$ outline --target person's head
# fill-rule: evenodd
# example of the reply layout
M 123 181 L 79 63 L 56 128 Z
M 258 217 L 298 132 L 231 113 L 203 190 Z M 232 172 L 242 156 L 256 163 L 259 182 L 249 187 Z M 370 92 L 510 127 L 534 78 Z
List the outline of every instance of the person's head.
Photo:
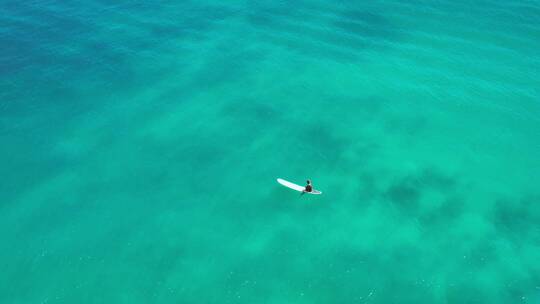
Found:
M 307 183 L 308 185 L 312 183 L 311 182 L 310 180 L 307 180 Z

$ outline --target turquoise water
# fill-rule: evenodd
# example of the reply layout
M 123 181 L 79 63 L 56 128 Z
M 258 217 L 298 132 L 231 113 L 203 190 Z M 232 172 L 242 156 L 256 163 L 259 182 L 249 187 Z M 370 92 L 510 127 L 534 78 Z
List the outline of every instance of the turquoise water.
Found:
M 540 303 L 540 52 L 540 1 L 377 1 L 362 3 L 326 1 L 230 1 L 226 2 L 166 1 L 155 3 L 128 1 L 113 5 L 103 1 L 1 1 L 0 5 L 0 303 Z M 301 196 L 275 183 L 278 176 L 301 184 L 309 177 L 323 196 Z

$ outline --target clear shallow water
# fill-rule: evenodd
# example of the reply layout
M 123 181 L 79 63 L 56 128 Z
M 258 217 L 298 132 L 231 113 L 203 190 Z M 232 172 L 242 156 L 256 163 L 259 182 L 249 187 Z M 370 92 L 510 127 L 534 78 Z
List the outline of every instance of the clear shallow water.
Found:
M 132 1 L 113 6 L 97 0 L 83 4 L 52 1 L 0 3 L 0 172 L 4 182 L 0 183 L 0 301 L 8 303 L 172 303 L 537 303 L 540 299 L 540 173 L 540 97 L 538 82 L 540 63 L 540 3 L 534 1 L 473 2 L 381 1 L 364 4 L 288 1 L 210 3 L 164 1 L 158 5 Z M 299 183 L 310 177 L 323 196 L 301 197 L 275 183 L 276 176 Z

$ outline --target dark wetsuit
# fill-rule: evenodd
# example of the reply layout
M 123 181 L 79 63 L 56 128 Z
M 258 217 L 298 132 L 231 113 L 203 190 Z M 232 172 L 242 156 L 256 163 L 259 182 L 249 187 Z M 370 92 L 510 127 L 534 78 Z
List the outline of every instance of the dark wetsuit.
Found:
M 304 191 L 307 192 L 312 192 L 312 188 L 311 184 L 310 184 L 306 185 L 306 186 Z

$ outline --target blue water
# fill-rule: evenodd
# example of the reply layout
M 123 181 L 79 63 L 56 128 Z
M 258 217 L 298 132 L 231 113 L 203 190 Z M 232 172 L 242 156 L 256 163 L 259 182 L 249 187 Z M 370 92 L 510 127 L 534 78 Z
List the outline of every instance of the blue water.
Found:
M 326 1 L 231 1 L 227 2 L 165 1 L 158 3 L 127 1 L 117 4 L 95 1 L 4 1 L 0 3 L 0 266 L 0 303 L 540 303 L 540 91 L 540 1 L 379 1 L 360 3 Z M 309 177 L 323 196 L 301 195 L 274 182 L 279 177 L 301 184 Z

